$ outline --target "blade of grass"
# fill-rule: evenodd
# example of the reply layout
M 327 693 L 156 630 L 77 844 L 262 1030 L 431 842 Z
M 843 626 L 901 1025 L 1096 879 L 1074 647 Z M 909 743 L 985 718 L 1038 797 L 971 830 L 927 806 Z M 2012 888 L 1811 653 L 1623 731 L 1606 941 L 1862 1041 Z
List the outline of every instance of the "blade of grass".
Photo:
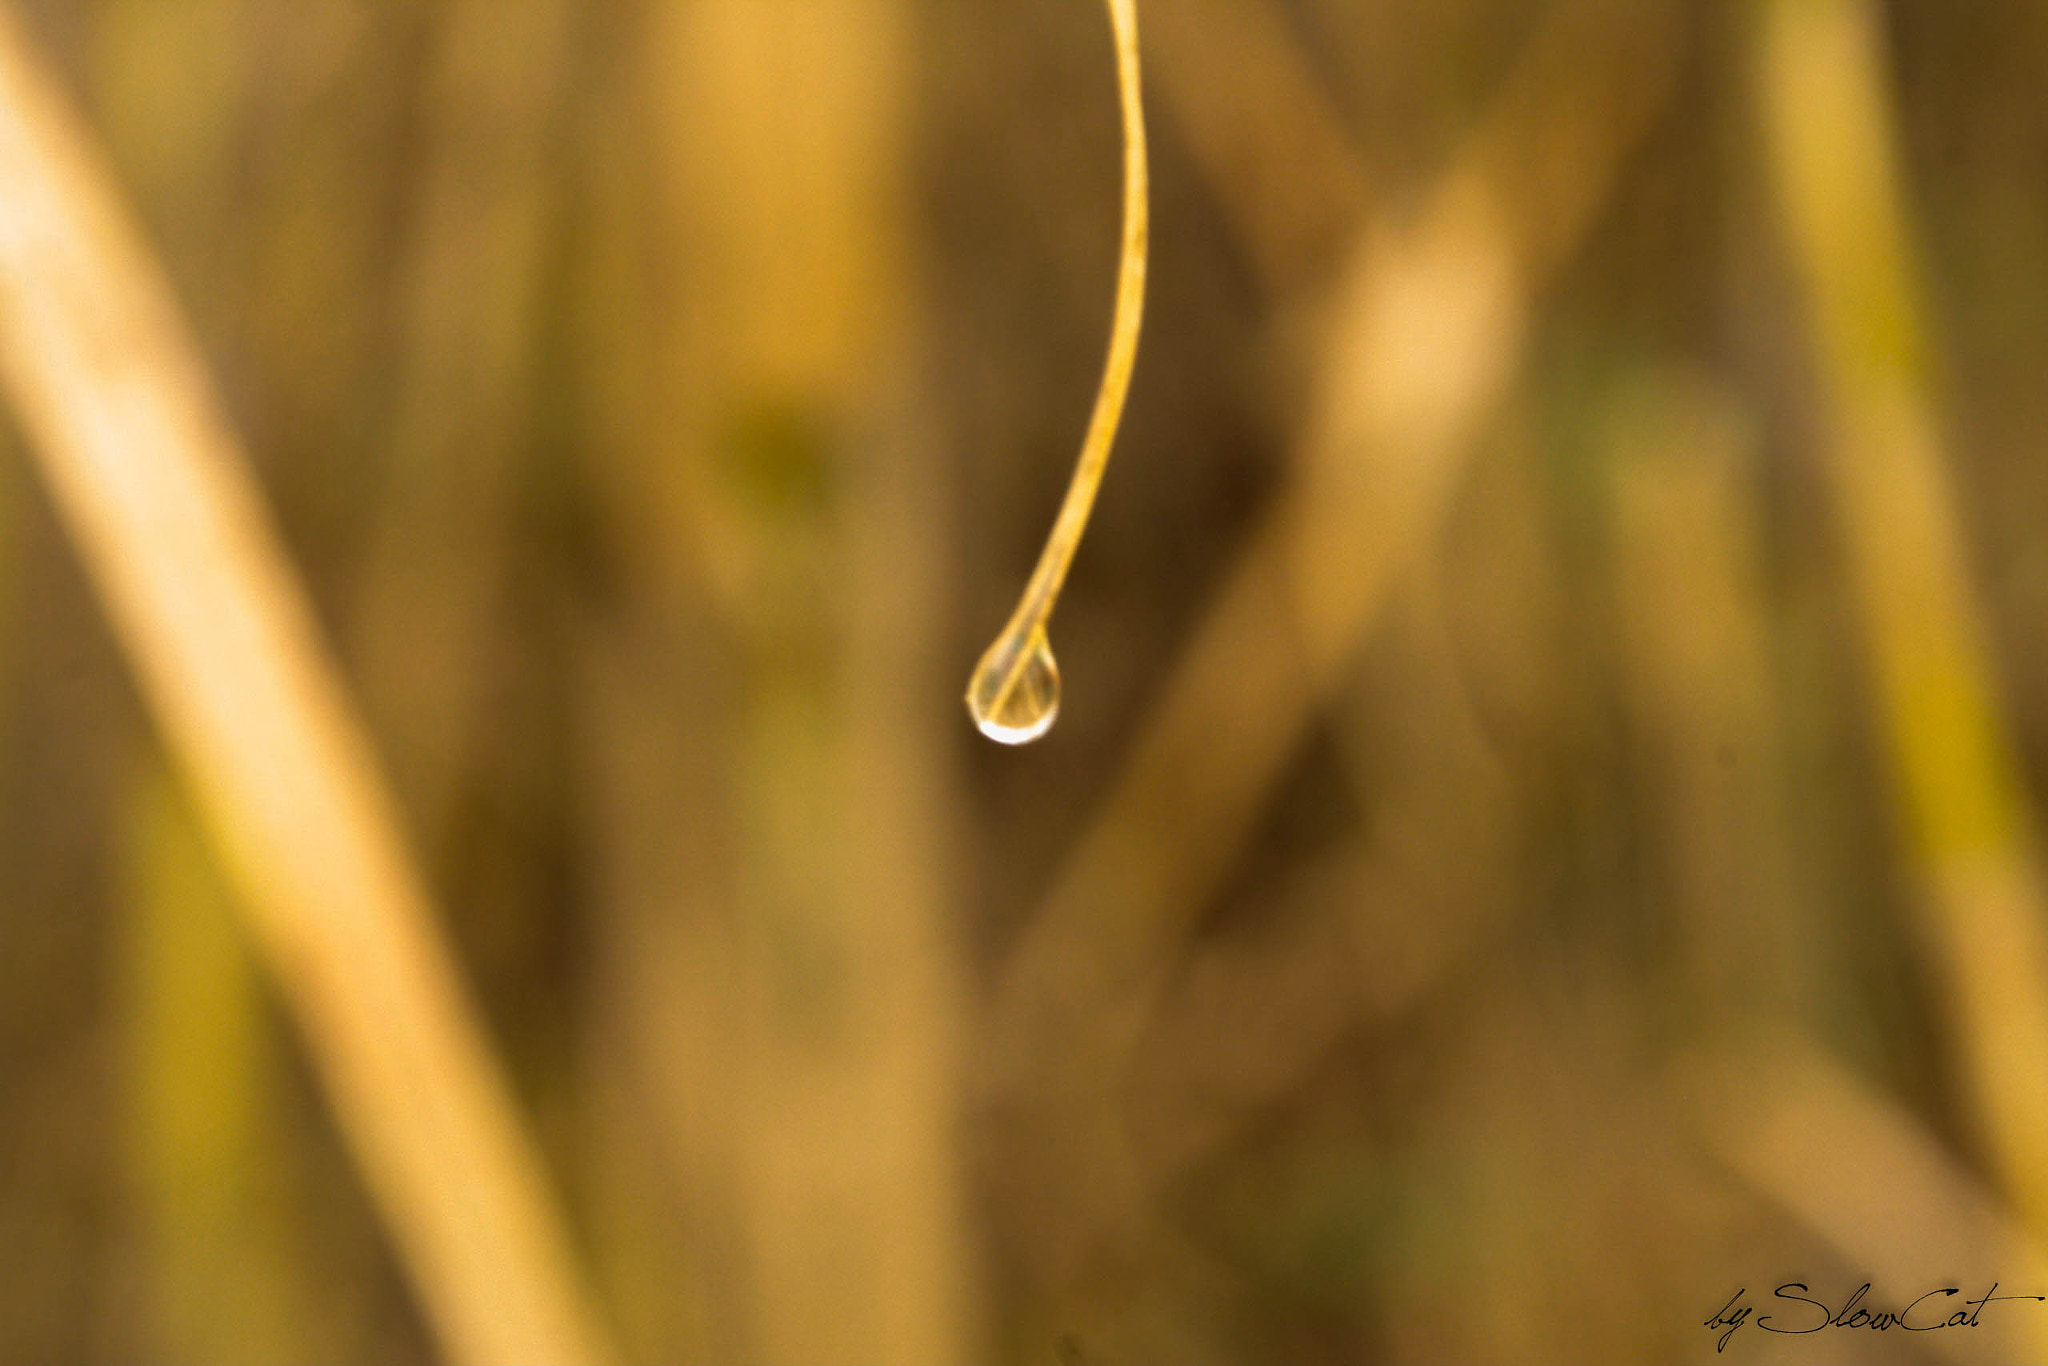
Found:
M 1295 297 L 1316 284 L 1363 216 L 1368 192 L 1360 156 L 1328 93 L 1323 89 L 1303 44 L 1273 0 L 1150 0 L 1145 49 L 1157 83 L 1197 162 L 1210 182 L 1268 291 L 1277 298 Z
M 928 711 L 945 619 L 944 480 L 916 395 L 911 79 L 920 9 L 906 0 L 739 0 L 670 7 L 655 21 L 649 66 L 673 171 L 660 185 L 671 240 L 690 263 L 661 286 L 676 319 L 661 403 L 681 435 L 679 458 L 702 467 L 701 496 L 719 540 L 707 584 L 731 633 L 705 749 L 727 755 L 713 779 L 731 838 L 717 856 L 732 897 L 670 943 L 696 961 L 691 999 L 670 1007 L 726 1016 L 697 1027 L 731 1032 L 721 1093 L 693 1103 L 724 1112 L 694 1126 L 732 1157 L 741 1249 L 731 1273 L 747 1331 L 745 1356 L 762 1362 L 978 1360 L 978 1282 L 956 1135 L 964 993 L 955 943 L 949 752 Z
M 1310 865 L 1251 916 L 1260 929 L 1196 943 L 1172 974 L 1130 1068 L 1133 1140 L 1148 1189 L 1159 1192 L 1236 1141 L 1327 1057 L 1347 1031 L 1378 1029 L 1414 1010 L 1477 948 L 1498 937 L 1514 903 L 1516 854 L 1522 835 L 1510 785 L 1476 720 L 1448 626 L 1441 575 L 1417 573 L 1398 588 L 1373 651 L 1373 686 L 1348 691 L 1340 723 L 1355 765 L 1376 775 L 1364 834 Z
M 605 1355 L 541 1171 L 401 840 L 368 746 L 172 295 L 58 89 L 34 61 L 10 11 L 0 11 L 0 379 L 21 416 L 40 469 L 171 750 L 179 761 L 259 944 L 297 1016 L 340 1123 L 446 1352 L 458 1362 L 589 1361 Z
M 1692 1129 L 1719 1162 L 1831 1244 L 1857 1278 L 1869 1278 L 1886 1298 L 1954 1285 L 1963 1294 L 1937 1301 L 1944 1319 L 1958 1301 L 2000 1285 L 2005 1294 L 2036 1294 L 2048 1286 L 2048 1255 L 2010 1208 L 1915 1115 L 1859 1078 L 1810 1040 L 1796 1034 L 1761 1030 L 1680 1060 L 1667 1070 L 1663 1092 L 1646 1097 Z M 2041 1360 L 2043 1305 L 2026 1302 L 1996 1321 L 1988 1312 L 1971 1334 L 1922 1334 L 1925 1348 L 1938 1359 L 1962 1364 Z
M 377 521 L 361 566 L 347 640 L 366 706 L 394 755 L 394 776 L 429 850 L 438 847 L 497 715 L 488 681 L 491 667 L 531 669 L 530 661 L 506 664 L 504 584 L 515 556 L 514 494 L 546 376 L 535 341 L 554 200 L 553 138 L 571 35 L 568 8 L 557 0 L 467 0 L 443 7 L 430 74 L 421 173 L 405 267 L 401 372 L 377 500 Z
M 142 768 L 134 785 L 126 940 L 124 948 L 132 1129 L 128 1147 L 139 1201 L 149 1305 L 139 1356 L 220 1363 L 288 1363 L 332 1358 L 338 1344 L 322 1340 L 306 1312 L 307 1262 L 289 1204 L 276 1198 L 284 1153 L 275 1101 L 276 1031 L 231 906 L 186 803 L 154 759 Z
M 1754 485 L 1755 437 L 1737 404 L 1707 381 L 1683 372 L 1645 371 L 1626 374 L 1602 422 L 1612 572 L 1622 648 L 1622 679 L 1661 871 L 1657 887 L 1676 912 L 1672 960 L 1657 965 L 1670 973 L 1669 1003 L 1688 1012 L 1688 1025 L 1723 1025 L 1733 1016 L 1818 1024 L 1825 985 L 1814 965 L 1832 960 L 1820 911 L 1801 897 L 1787 825 L 1781 705 L 1770 666 L 1761 500 Z
M 717 1363 L 752 1357 L 752 1313 L 737 1175 L 744 1132 L 736 1114 L 734 1072 L 741 1050 L 730 855 L 735 815 L 726 779 L 738 766 L 725 652 L 704 643 L 732 640 L 737 621 L 711 601 L 717 536 L 708 463 L 699 457 L 698 415 L 697 366 L 673 360 L 680 324 L 698 315 L 675 301 L 670 214 L 648 211 L 648 169 L 662 148 L 654 115 L 677 81 L 668 44 L 648 34 L 644 16 L 625 16 L 589 30 L 594 111 L 576 141 L 578 200 L 565 230 L 581 243 L 571 292 L 573 372 L 562 379 L 586 415 L 581 424 L 583 490 L 618 559 L 620 590 L 605 613 L 578 618 L 568 703 L 584 757 L 577 805 L 589 811 L 578 855 L 590 882 L 589 1010 L 578 1071 L 592 1138 L 583 1144 L 590 1237 L 617 1310 L 620 1345 L 630 1360 Z M 686 190 L 656 202 L 698 207 L 702 200 Z
M 1922 886 L 1914 925 L 1928 950 L 1968 1089 L 1968 1106 L 1992 1168 L 2037 1236 L 2048 1228 L 2048 923 L 2037 837 L 2040 815 L 2022 782 L 1984 623 L 1967 571 L 1968 557 L 1932 398 L 1931 368 L 1877 11 L 1859 0 L 1772 0 L 1759 12 L 1757 90 L 1789 247 L 1806 294 L 1811 346 L 1818 360 L 1821 462 L 1836 503 L 1849 584 L 1860 619 L 1901 837 Z

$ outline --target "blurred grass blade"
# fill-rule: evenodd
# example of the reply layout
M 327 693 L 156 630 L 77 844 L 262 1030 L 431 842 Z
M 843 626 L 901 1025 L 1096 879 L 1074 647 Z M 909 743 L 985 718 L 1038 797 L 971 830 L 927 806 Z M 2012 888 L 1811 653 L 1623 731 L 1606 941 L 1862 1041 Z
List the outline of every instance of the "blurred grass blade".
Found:
M 603 1356 L 540 1170 L 397 831 L 367 745 L 171 294 L 58 92 L 32 59 L 9 12 L 0 11 L 0 378 L 19 412 L 49 487 L 171 749 L 195 788 L 203 818 L 332 1096 L 336 1114 L 447 1354 L 464 1362 L 579 1362 Z
M 1742 407 L 1710 381 L 1687 371 L 1646 367 L 1625 372 L 1602 420 L 1607 509 L 1621 650 L 1622 688 L 1641 765 L 1660 891 L 1674 908 L 1675 940 L 1667 969 L 1675 992 L 1700 1019 L 1720 1024 L 1762 1017 L 1811 1025 L 1823 1014 L 1816 965 L 1829 959 L 1821 912 L 1802 898 L 1787 828 L 1782 699 L 1773 688 L 1761 501 L 1755 479 L 1757 439 Z
M 1917 924 L 1943 988 L 1978 1127 L 1998 1174 L 2038 1237 L 2048 1229 L 2048 1093 L 2041 1063 L 2048 1050 L 2048 907 L 2033 835 L 2040 819 L 2022 784 L 1979 609 L 1965 567 L 1968 560 L 1930 394 L 1930 377 L 1876 9 L 1858 0 L 1774 0 L 1762 14 L 1759 92 L 1790 247 L 1805 288 L 1821 383 L 1823 465 L 1837 503 L 1850 587 L 1860 618 L 1904 841 L 1924 883 Z
M 401 763 L 392 774 L 428 850 L 438 849 L 500 713 L 488 685 L 491 666 L 508 650 L 504 588 L 519 528 L 515 495 L 543 396 L 537 339 L 555 199 L 551 160 L 557 107 L 573 45 L 562 0 L 468 0 L 445 8 L 427 76 L 421 168 L 403 268 L 404 315 L 395 406 L 377 492 L 377 517 L 364 555 L 345 644 L 367 711 Z
M 693 934 L 695 1028 L 727 1031 L 726 1086 L 697 1106 L 727 1109 L 741 1245 L 731 1293 L 748 1315 L 745 1359 L 767 1363 L 979 1361 L 979 1284 L 955 1131 L 965 990 L 956 956 L 949 754 L 929 718 L 944 623 L 943 503 L 935 446 L 910 379 L 916 370 L 912 83 L 920 7 L 905 0 L 695 0 L 663 10 L 654 37 L 674 233 L 692 262 L 671 303 L 680 322 L 668 383 L 731 568 L 710 578 L 733 630 L 736 677 L 708 728 L 732 749 L 724 791 L 734 914 L 729 961 L 708 934 Z
M 1331 96 L 1323 89 L 1310 54 L 1274 0 L 1153 0 L 1148 6 L 1145 50 L 1163 99 L 1268 292 L 1285 299 L 1313 286 L 1364 214 L 1368 191 L 1364 166 Z
M 1682 1059 L 1667 1072 L 1665 1096 L 1718 1160 L 1829 1243 L 1856 1274 L 1892 1290 L 1955 1286 L 1979 1296 L 1996 1282 L 2015 1294 L 2035 1293 L 2048 1279 L 2048 1260 L 2038 1239 L 2012 1217 L 2012 1211 L 1909 1110 L 1866 1084 L 1806 1037 L 1767 1029 L 1743 1033 L 1740 1047 L 1725 1045 Z M 1982 1363 L 2039 1360 L 2048 1341 L 2037 1314 L 2023 1311 L 1996 1321 L 1987 1313 L 1972 1334 L 1927 1334 L 1924 1348 L 1939 1361 Z
M 153 757 L 137 774 L 129 822 L 128 922 L 123 953 L 131 1125 L 127 1146 L 142 1214 L 143 1271 L 149 1299 L 139 1355 L 229 1365 L 246 1362 L 278 1366 L 333 1357 L 335 1343 L 310 1341 L 303 1218 L 278 1196 L 283 1144 L 276 1084 L 276 1030 L 229 902 L 185 800 Z

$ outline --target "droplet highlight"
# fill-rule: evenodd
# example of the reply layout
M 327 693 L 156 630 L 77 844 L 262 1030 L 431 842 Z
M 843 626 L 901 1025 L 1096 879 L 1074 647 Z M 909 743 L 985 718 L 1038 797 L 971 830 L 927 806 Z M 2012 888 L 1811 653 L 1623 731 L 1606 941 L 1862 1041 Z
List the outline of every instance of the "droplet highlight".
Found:
M 1060 680 L 1057 666 L 1044 630 L 1036 629 L 1026 633 L 1006 632 L 983 656 L 971 679 L 966 699 L 971 718 L 984 736 L 1001 744 L 1020 745 L 1036 740 L 1049 730 L 1057 717 L 1060 699 Z

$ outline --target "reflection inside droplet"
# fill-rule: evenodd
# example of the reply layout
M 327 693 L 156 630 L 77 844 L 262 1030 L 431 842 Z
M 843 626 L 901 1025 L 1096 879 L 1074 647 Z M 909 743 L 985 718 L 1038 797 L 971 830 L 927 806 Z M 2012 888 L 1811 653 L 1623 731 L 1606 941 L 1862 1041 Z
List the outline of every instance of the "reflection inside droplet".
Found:
M 1057 666 L 1043 628 L 1024 634 L 1008 631 L 984 654 L 973 675 L 966 699 L 972 719 L 985 737 L 1006 744 L 1025 744 L 1047 733 L 1056 718 L 1060 699 L 1060 683 Z

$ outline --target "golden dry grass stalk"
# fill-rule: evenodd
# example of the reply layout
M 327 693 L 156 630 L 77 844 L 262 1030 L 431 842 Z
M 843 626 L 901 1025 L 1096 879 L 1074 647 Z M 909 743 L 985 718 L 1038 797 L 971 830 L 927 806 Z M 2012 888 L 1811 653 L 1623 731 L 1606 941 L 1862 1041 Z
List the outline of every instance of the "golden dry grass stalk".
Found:
M 365 737 L 179 309 L 87 138 L 8 14 L 0 11 L 0 379 L 20 416 L 58 510 L 99 593 L 164 738 L 194 790 L 212 842 L 332 1098 L 336 1115 L 446 1352 L 458 1362 L 598 1361 L 606 1351 L 577 1281 L 561 1220 L 399 831 Z
M 2021 777 L 2011 722 L 2000 699 L 1984 613 L 1966 568 L 1969 558 L 1937 415 L 1892 103 L 1877 10 L 1859 0 L 1776 0 L 1764 12 L 1759 34 L 1758 95 L 1789 246 L 1805 288 L 1812 346 L 1820 373 L 1821 461 L 1837 506 L 1849 584 L 1874 682 L 1875 725 L 1887 755 L 1901 845 L 1921 884 L 1916 924 L 1948 1006 L 1954 1046 L 1971 1090 L 1969 1108 L 1995 1171 L 2037 1238 L 2048 1225 L 2048 1092 L 2041 1087 L 2041 1058 L 2048 1047 L 2048 903 L 2036 840 L 2039 815 Z
M 1056 719 L 1060 695 L 1059 675 L 1048 637 L 1049 620 L 1087 524 L 1119 426 L 1136 359 L 1146 282 L 1149 232 L 1149 182 L 1134 0 L 1106 0 L 1115 42 L 1124 148 L 1123 228 L 1116 299 L 1108 357 L 1072 480 L 1040 559 L 1007 625 L 977 663 L 965 699 L 978 727 L 988 737 L 1011 745 L 1042 737 Z

